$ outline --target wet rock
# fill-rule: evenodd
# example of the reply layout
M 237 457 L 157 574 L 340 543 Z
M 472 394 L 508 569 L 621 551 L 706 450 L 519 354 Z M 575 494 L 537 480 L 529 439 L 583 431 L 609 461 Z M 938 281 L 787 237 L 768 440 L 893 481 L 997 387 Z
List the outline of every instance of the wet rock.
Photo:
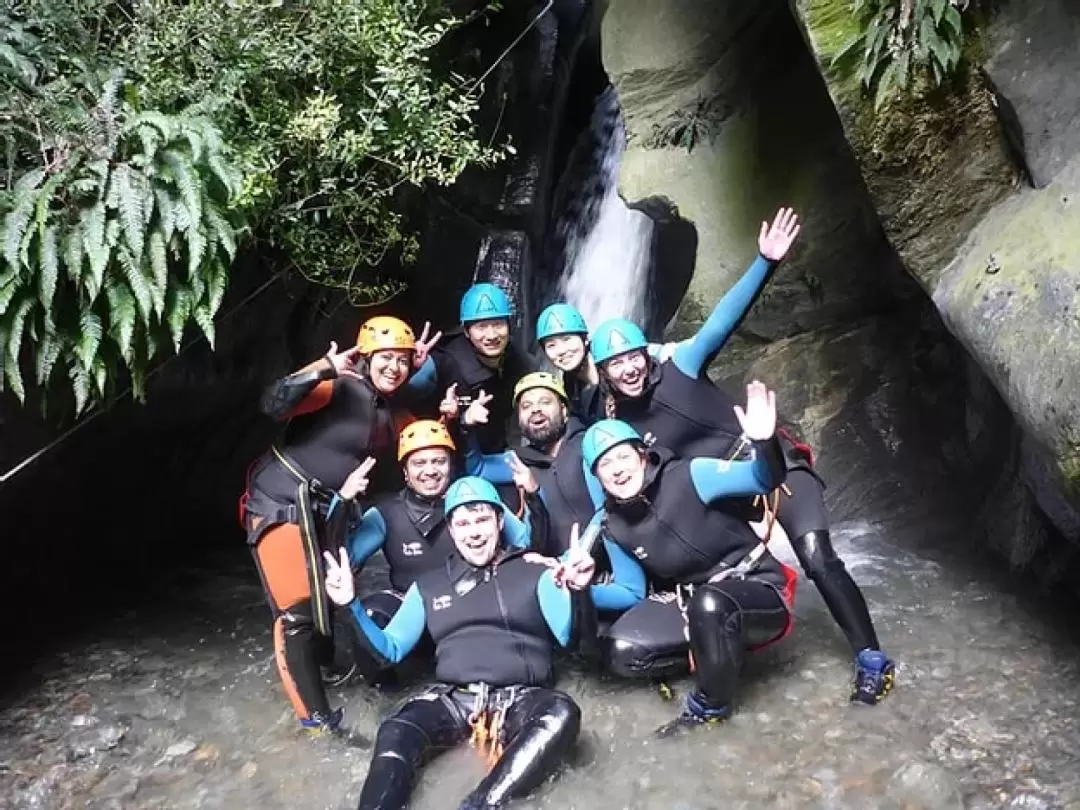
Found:
M 167 748 L 163 755 L 163 759 L 170 759 L 185 756 L 195 751 L 198 746 L 196 742 L 189 739 L 172 745 Z
M 895 771 L 888 783 L 888 795 L 902 805 L 909 804 L 927 810 L 964 810 L 964 803 L 956 782 L 946 771 L 939 766 L 924 762 L 910 762 Z

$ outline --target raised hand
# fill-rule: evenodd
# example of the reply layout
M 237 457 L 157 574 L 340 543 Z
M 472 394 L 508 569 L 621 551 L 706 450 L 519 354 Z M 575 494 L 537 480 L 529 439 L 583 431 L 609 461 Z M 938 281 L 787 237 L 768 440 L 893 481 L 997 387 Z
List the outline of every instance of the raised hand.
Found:
M 539 490 L 539 485 L 532 470 L 522 462 L 519 456 L 512 450 L 507 452 L 506 459 L 508 465 L 511 471 L 514 484 L 528 493 L 533 494 Z
M 747 406 L 745 411 L 739 406 L 733 406 L 736 416 L 746 437 L 752 441 L 764 441 L 773 437 L 776 429 L 777 417 L 775 399 L 775 392 L 771 391 L 762 383 L 755 380 L 747 386 Z
M 494 397 L 481 389 L 478 394 L 477 398 L 466 408 L 461 421 L 467 426 L 472 426 L 478 424 L 487 424 L 489 417 L 489 412 L 488 405 Z
M 354 366 L 360 355 L 359 347 L 354 346 L 341 352 L 338 351 L 337 342 L 331 341 L 328 351 L 325 357 L 331 364 L 334 368 L 338 376 L 348 375 L 355 377 L 361 377 Z
M 355 598 L 355 585 L 346 549 L 342 547 L 339 552 L 340 556 L 337 560 L 330 552 L 323 552 L 326 571 L 325 586 L 327 594 L 334 603 L 340 606 L 348 606 Z
M 776 262 L 781 260 L 787 253 L 800 231 L 800 227 L 797 216 L 791 208 L 780 208 L 771 225 L 763 221 L 761 226 L 758 245 L 760 254 L 767 259 Z
M 353 500 L 358 495 L 365 493 L 369 485 L 369 475 L 376 462 L 375 457 L 367 457 L 360 465 L 347 476 L 339 491 L 339 495 L 346 500 Z
M 439 413 L 447 420 L 453 420 L 457 418 L 460 410 L 460 404 L 456 393 L 457 389 L 457 383 L 453 383 L 447 389 L 443 399 L 439 406 Z
M 414 368 L 419 369 L 424 363 L 429 355 L 431 350 L 442 337 L 442 332 L 438 331 L 429 340 L 428 336 L 431 326 L 430 322 L 425 322 L 423 329 L 419 337 L 416 341 L 416 347 L 414 351 Z
M 589 586 L 595 574 L 595 562 L 585 545 L 588 541 L 587 537 L 581 537 L 578 524 L 574 523 L 571 528 L 568 554 L 554 574 L 556 584 L 567 587 L 572 590 L 583 590 Z

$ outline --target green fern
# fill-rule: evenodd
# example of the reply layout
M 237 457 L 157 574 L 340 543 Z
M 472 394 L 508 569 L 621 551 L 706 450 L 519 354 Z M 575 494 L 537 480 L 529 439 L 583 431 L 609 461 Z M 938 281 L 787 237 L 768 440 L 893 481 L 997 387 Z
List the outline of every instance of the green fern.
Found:
M 896 92 L 909 90 L 920 75 L 928 79 L 931 86 L 937 87 L 959 67 L 963 52 L 964 30 L 961 8 L 967 8 L 970 0 L 851 0 L 852 12 L 859 18 L 859 32 L 841 47 L 831 60 L 833 67 L 857 60 L 856 76 L 866 91 L 873 96 L 876 111 Z
M 193 321 L 213 344 L 214 318 L 224 296 L 230 266 L 237 250 L 238 221 L 231 206 L 242 183 L 218 131 L 207 120 L 182 114 L 139 113 L 125 100 L 123 75 L 115 70 L 101 80 L 63 81 L 79 90 L 74 94 L 34 82 L 51 71 L 36 52 L 15 51 L 10 37 L 0 40 L 0 76 L 12 87 L 21 82 L 17 104 L 9 104 L 15 131 L 17 166 L 9 160 L 10 188 L 0 186 L 2 260 L 0 264 L 0 391 L 6 386 L 23 401 L 30 378 L 43 393 L 56 383 L 55 370 L 63 367 L 77 413 L 106 397 L 126 375 L 138 397 L 144 396 L 149 366 L 167 345 L 178 351 L 186 324 Z

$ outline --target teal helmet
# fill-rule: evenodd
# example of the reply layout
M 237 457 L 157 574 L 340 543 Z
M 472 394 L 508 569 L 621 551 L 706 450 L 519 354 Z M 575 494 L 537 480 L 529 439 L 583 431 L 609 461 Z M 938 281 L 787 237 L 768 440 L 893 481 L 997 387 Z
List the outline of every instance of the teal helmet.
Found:
M 543 310 L 538 318 L 536 337 L 537 341 L 542 341 L 548 338 L 563 335 L 578 334 L 585 336 L 588 332 L 588 327 L 581 313 L 571 305 L 564 303 L 556 303 L 550 305 Z
M 597 463 L 602 455 L 614 446 L 627 442 L 635 442 L 644 444 L 643 439 L 636 429 L 624 421 L 616 419 L 604 419 L 593 424 L 586 432 L 582 442 L 582 452 L 584 461 L 588 469 L 594 472 Z
M 509 319 L 512 314 L 512 306 L 509 298 L 503 290 L 494 284 L 484 282 L 476 284 L 469 288 L 463 295 L 460 305 L 460 323 L 465 324 L 478 321 L 497 319 Z
M 445 494 L 444 507 L 444 514 L 448 516 L 459 506 L 472 503 L 487 503 L 500 510 L 503 504 L 494 486 L 484 479 L 473 476 L 463 477 L 452 483 Z
M 590 353 L 594 362 L 599 365 L 614 357 L 634 350 L 647 348 L 648 342 L 640 327 L 627 319 L 610 319 L 600 324 L 593 333 L 590 344 Z

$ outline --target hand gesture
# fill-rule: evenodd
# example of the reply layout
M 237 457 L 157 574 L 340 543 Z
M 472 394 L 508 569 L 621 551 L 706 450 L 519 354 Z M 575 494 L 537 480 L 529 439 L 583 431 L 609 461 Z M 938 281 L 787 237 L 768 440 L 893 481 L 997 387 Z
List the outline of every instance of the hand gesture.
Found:
M 525 490 L 528 494 L 535 494 L 539 489 L 539 485 L 532 470 L 522 462 L 518 455 L 512 450 L 506 454 L 507 463 L 511 471 L 514 484 L 521 489 Z
M 800 229 L 797 216 L 791 208 L 780 208 L 771 225 L 763 221 L 761 226 L 758 245 L 760 254 L 771 261 L 777 262 L 784 258 L 798 234 Z
M 775 392 L 771 391 L 762 383 L 756 380 L 747 386 L 747 407 L 745 411 L 740 407 L 736 405 L 734 411 L 745 435 L 750 441 L 763 441 L 772 438 L 775 432 L 777 419 L 775 400 Z
M 367 457 L 359 466 L 348 475 L 338 492 L 344 500 L 353 500 L 358 495 L 366 493 L 369 483 L 369 475 L 376 462 L 375 457 Z
M 440 404 L 439 409 L 440 414 L 447 420 L 453 420 L 457 418 L 459 413 L 460 407 L 456 392 L 457 388 L 457 383 L 453 383 L 447 389 L 443 399 Z
M 327 594 L 334 603 L 340 606 L 348 606 L 355 598 L 355 587 L 352 572 L 346 550 L 343 546 L 339 552 L 340 556 L 338 560 L 329 552 L 323 552 L 326 571 L 325 586 Z
M 341 352 L 338 352 L 337 342 L 331 341 L 328 351 L 325 357 L 331 364 L 339 377 L 347 375 L 355 377 L 360 377 L 355 368 L 355 364 L 360 355 L 360 351 L 358 346 L 354 346 Z
M 579 524 L 573 523 L 569 540 L 570 547 L 565 559 L 555 571 L 554 576 L 557 585 L 567 587 L 572 590 L 583 590 L 589 586 L 595 574 L 595 562 L 588 550 L 584 548 L 584 541 L 579 532 Z
M 488 405 L 494 397 L 481 389 L 477 397 L 466 409 L 461 420 L 465 426 L 473 426 L 477 424 L 487 424 L 489 416 L 489 412 Z
M 431 326 L 430 322 L 425 322 L 423 329 L 419 337 L 416 341 L 416 347 L 414 351 L 414 368 L 419 369 L 424 363 L 429 355 L 431 350 L 434 346 L 442 337 L 442 332 L 438 331 L 429 340 L 428 336 Z

